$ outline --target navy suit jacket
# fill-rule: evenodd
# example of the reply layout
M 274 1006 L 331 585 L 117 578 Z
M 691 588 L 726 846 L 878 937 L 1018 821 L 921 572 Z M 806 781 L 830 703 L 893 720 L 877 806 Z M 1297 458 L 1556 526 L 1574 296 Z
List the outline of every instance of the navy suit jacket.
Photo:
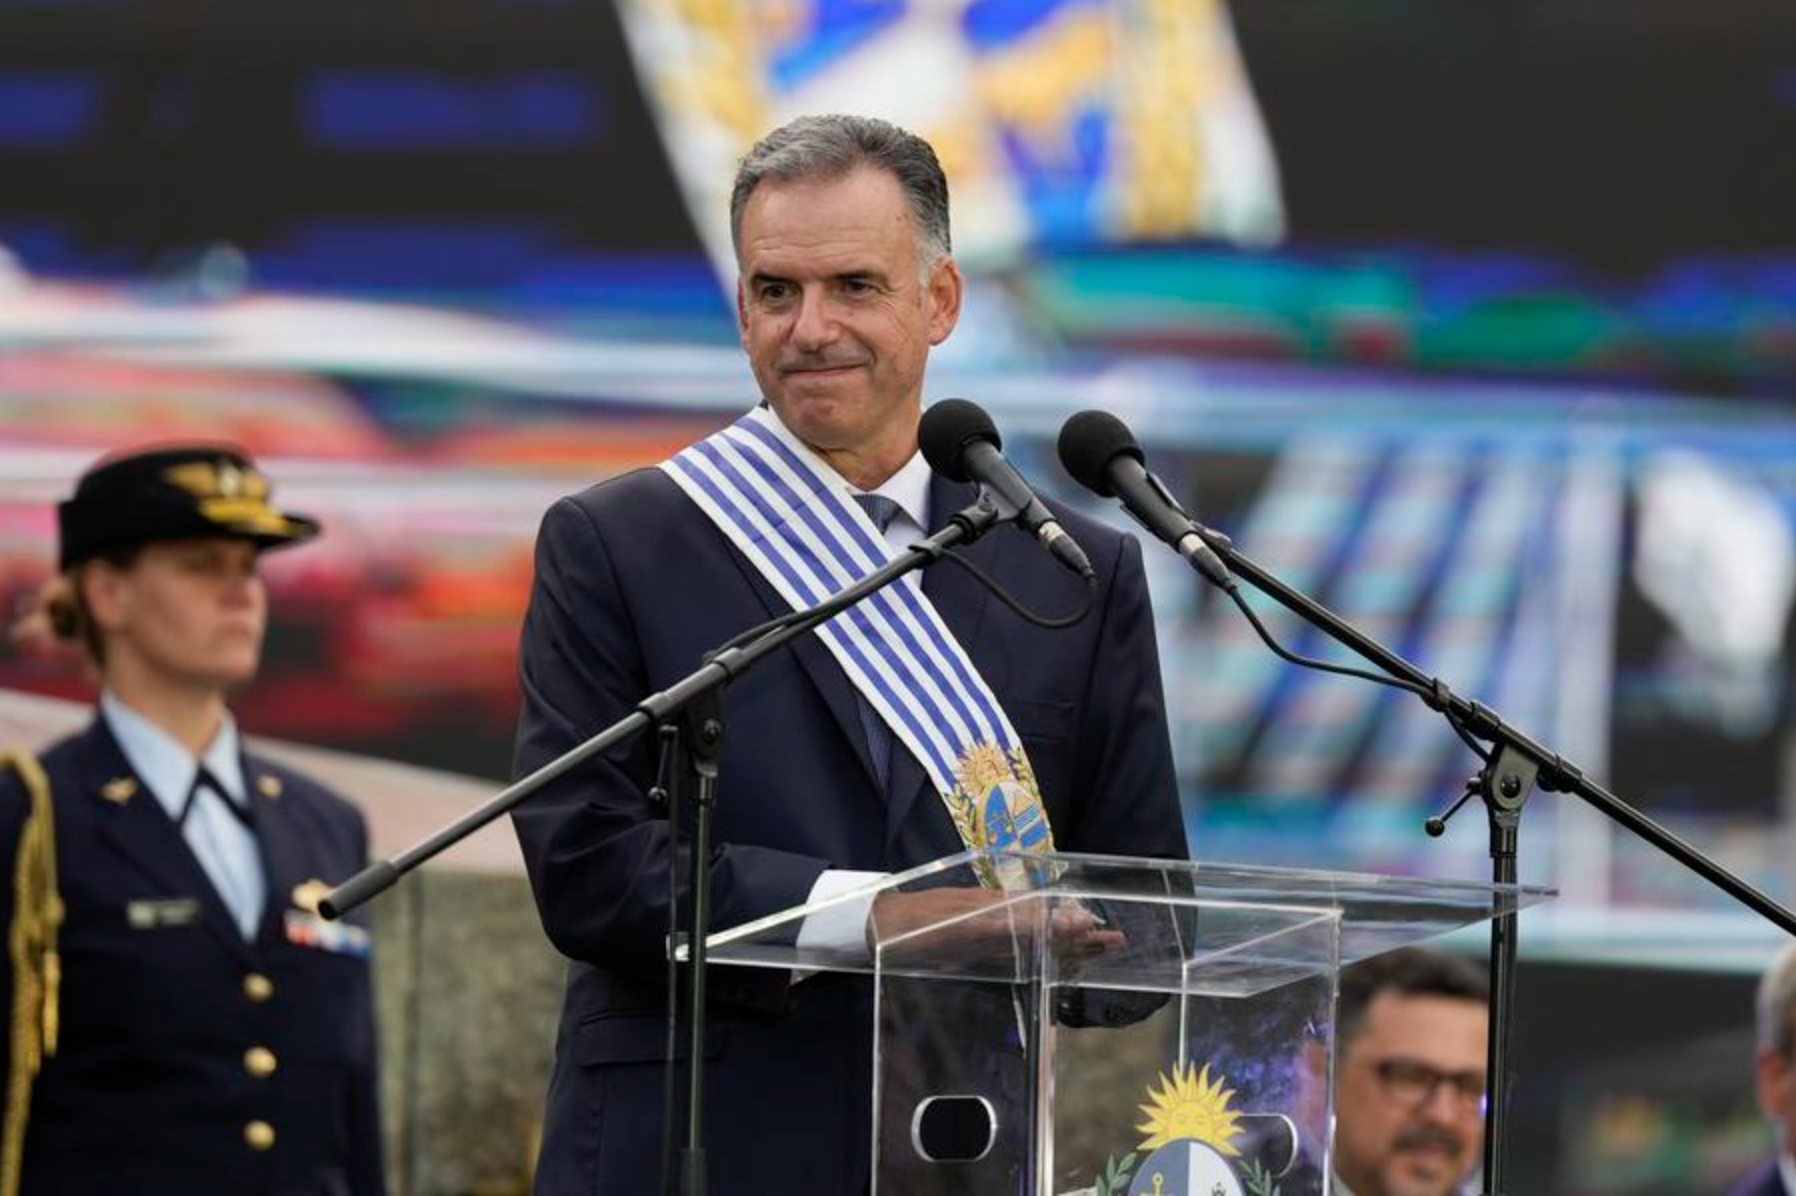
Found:
M 538 1193 L 627 1194 L 658 1190 L 668 828 L 645 794 L 654 777 L 654 737 L 646 735 L 562 777 L 513 814 L 546 933 L 572 961 L 545 1120 Z M 772 587 L 662 471 L 644 469 L 559 501 L 545 516 L 537 544 L 536 579 L 520 646 L 524 700 L 513 771 L 532 771 L 629 713 L 637 701 L 699 667 L 703 652 L 787 609 Z M 1094 609 L 1075 627 L 1054 632 L 1026 625 L 958 567 L 939 563 L 925 574 L 924 589 L 1003 705 L 1031 757 L 1060 849 L 1182 859 L 1187 851 L 1169 745 L 1149 602 L 1136 540 L 1056 506 L 1056 515 L 1089 552 L 1101 580 Z M 895 871 L 964 850 L 945 807 L 908 751 L 894 747 L 889 798 L 877 785 L 851 684 L 822 643 L 807 635 L 728 690 L 714 865 L 714 928 L 726 928 L 801 904 L 825 868 Z M 822 976 L 793 985 L 783 971 L 714 968 L 706 1133 L 713 1193 L 860 1193 L 870 1167 L 871 988 L 864 980 Z M 1015 529 L 995 528 L 965 555 L 1040 613 L 1069 614 L 1084 600 L 1085 586 Z M 933 478 L 930 509 L 937 526 L 974 499 L 973 488 Z
M 1775 1157 L 1752 1173 L 1738 1185 L 1731 1189 L 1728 1196 L 1790 1196 L 1783 1183 Z
M 247 753 L 243 765 L 268 884 L 265 917 L 254 942 L 246 941 L 171 818 L 135 776 L 102 718 L 51 747 L 41 761 L 53 793 L 58 880 L 66 917 L 60 929 L 60 1042 L 32 1089 L 23 1156 L 25 1194 L 208 1193 L 280 1196 L 377 1196 L 384 1191 L 369 958 L 292 940 L 287 929 L 295 889 L 311 880 L 340 883 L 365 862 L 367 833 L 355 809 L 305 777 Z M 17 774 L 7 769 L 0 784 L 0 924 L 12 924 L 12 865 L 29 801 Z M 11 1009 L 12 965 L 9 955 L 0 964 L 6 1009 Z M 0 1056 L 11 1075 L 10 1036 L 0 1035 Z M 263 1122 L 273 1135 L 245 1128 Z

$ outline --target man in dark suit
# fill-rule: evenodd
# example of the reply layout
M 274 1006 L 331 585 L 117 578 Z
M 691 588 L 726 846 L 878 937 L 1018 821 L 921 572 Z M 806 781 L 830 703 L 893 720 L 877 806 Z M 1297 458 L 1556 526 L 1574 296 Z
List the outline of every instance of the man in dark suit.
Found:
M 826 116 L 799 120 L 769 135 L 745 157 L 732 199 L 741 337 L 766 406 L 759 431 L 816 464 L 818 486 L 860 503 L 892 547 L 920 538 L 974 499 L 973 489 L 932 475 L 916 450 L 925 360 L 957 322 L 963 283 L 949 251 L 946 181 L 928 144 L 881 121 Z M 668 835 L 664 813 L 649 800 L 656 744 L 645 736 L 562 777 L 514 816 L 546 932 L 572 962 L 547 1107 L 537 1191 L 620 1196 L 659 1188 Z M 773 580 L 666 469 L 632 473 L 558 502 L 544 519 L 520 657 L 524 696 L 514 768 L 531 772 L 625 714 L 643 697 L 698 667 L 702 652 L 790 608 Z M 714 927 L 737 925 L 966 848 L 940 786 L 818 636 L 807 636 L 728 690 L 714 872 Z M 1023 747 L 1057 846 L 1067 850 L 1182 859 L 1186 853 L 1139 544 L 1056 505 L 1055 514 L 1088 551 L 1099 576 L 1094 609 L 1073 628 L 1051 632 L 1018 620 L 963 571 L 942 565 L 928 572 L 920 590 L 1001 706 Z M 839 1196 L 863 1192 L 871 1166 L 871 986 L 863 979 L 725 968 L 713 970 L 705 1126 L 713 1193 Z M 1001 528 L 966 550 L 966 558 L 1044 612 L 1073 610 L 1086 588 L 1026 537 Z M 916 915 L 899 901 L 880 907 L 881 928 Z M 978 902 L 979 891 L 944 890 L 916 901 Z
M 249 1196 L 379 1196 L 383 1189 L 368 933 L 359 925 L 326 924 L 316 916 L 317 899 L 365 862 L 366 830 L 358 812 L 312 780 L 243 751 L 223 695 L 256 672 L 267 609 L 256 566 L 259 552 L 312 537 L 317 525 L 269 506 L 267 481 L 245 455 L 224 446 L 174 446 L 110 459 L 89 472 L 59 511 L 63 576 L 41 612 L 58 636 L 82 644 L 103 686 L 94 724 L 50 747 L 41 760 L 11 752 L 0 767 L 0 916 L 11 932 L 0 974 L 12 1031 L 0 1037 L 0 1061 L 8 1078 L 0 1190 L 34 1194 L 213 1193 Z
M 1761 980 L 1756 1005 L 1757 1042 L 1756 1074 L 1759 1103 L 1776 1134 L 1777 1148 L 1774 1155 L 1731 1191 L 1729 1196 L 1789 1196 L 1796 1191 L 1796 1161 L 1792 1155 L 1792 1144 L 1796 1142 L 1796 945 L 1786 946 L 1774 959 Z

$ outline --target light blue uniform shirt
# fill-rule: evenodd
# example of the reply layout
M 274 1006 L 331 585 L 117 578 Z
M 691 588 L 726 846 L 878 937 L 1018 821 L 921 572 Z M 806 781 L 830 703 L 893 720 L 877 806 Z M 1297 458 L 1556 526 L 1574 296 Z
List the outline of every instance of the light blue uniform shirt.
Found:
M 254 832 L 226 803 L 249 810 L 236 726 L 228 711 L 205 753 L 197 760 L 179 742 L 108 691 L 101 694 L 100 712 L 137 777 L 180 828 L 185 841 L 247 941 L 255 937 L 266 903 L 265 869 Z M 182 822 L 182 814 L 202 765 L 224 792 L 204 784 L 194 796 L 192 808 Z

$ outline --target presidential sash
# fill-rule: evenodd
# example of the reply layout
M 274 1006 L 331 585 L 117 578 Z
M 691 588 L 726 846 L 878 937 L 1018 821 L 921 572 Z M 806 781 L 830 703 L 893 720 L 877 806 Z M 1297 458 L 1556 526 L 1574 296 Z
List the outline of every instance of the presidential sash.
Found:
M 816 631 L 855 687 L 928 773 L 966 847 L 1052 852 L 1052 832 L 1025 749 L 999 703 L 912 574 L 831 619 Z M 813 606 L 875 571 L 895 557 L 876 526 L 846 491 L 840 478 L 767 409 L 758 407 L 733 424 L 660 465 L 794 609 Z M 996 887 L 998 877 L 987 867 L 981 879 Z

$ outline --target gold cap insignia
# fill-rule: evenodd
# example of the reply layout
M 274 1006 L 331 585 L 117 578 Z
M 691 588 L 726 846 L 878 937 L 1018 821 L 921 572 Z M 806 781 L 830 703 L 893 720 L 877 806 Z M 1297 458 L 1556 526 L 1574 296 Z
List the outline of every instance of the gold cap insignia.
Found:
M 297 885 L 292 891 L 291 900 L 294 907 L 311 914 L 317 914 L 320 901 L 330 893 L 333 887 L 320 879 L 314 878 Z
M 229 460 L 186 463 L 164 471 L 164 479 L 195 496 L 200 514 L 210 521 L 233 530 L 273 534 L 291 534 L 290 521 L 268 504 L 271 488 L 265 476 L 256 471 L 243 469 Z
M 193 462 L 170 468 L 163 475 L 166 480 L 201 499 L 245 499 L 264 501 L 269 497 L 270 488 L 266 478 L 258 472 L 244 470 L 226 458 L 217 462 Z
M 246 476 L 243 471 L 233 464 L 226 462 L 217 469 L 216 479 L 219 496 L 229 498 L 235 498 L 244 495 L 246 486 Z
M 284 786 L 282 782 L 277 776 L 270 774 L 261 774 L 256 781 L 256 787 L 263 796 L 271 800 L 277 799 L 282 795 Z
M 138 792 L 138 783 L 133 777 L 125 776 L 112 779 L 104 784 L 100 790 L 101 796 L 110 803 L 121 806 L 129 802 Z

